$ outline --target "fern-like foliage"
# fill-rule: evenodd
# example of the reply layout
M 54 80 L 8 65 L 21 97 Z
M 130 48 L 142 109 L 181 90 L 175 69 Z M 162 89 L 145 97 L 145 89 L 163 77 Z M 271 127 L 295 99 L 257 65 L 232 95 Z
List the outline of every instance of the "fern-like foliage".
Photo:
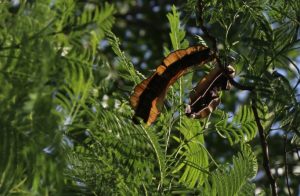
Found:
M 228 115 L 222 120 L 215 124 L 215 127 L 219 134 L 224 137 L 227 138 L 231 145 L 235 144 L 240 142 L 243 143 L 250 141 L 256 136 L 257 132 L 256 122 L 255 122 L 252 110 L 251 110 L 250 106 L 244 105 L 239 108 L 237 112 L 231 120 L 229 123 Z
M 167 17 L 169 21 L 170 25 L 170 31 L 171 31 L 169 35 L 170 35 L 171 42 L 174 50 L 177 50 L 181 48 L 185 48 L 188 46 L 188 42 L 185 38 L 185 31 L 181 29 L 182 27 L 180 24 L 180 15 L 177 11 L 175 6 L 173 5 L 172 9 L 172 13 L 167 14 Z
M 0 193 L 4 195 L 12 194 L 35 195 L 62 194 L 67 178 L 63 175 L 67 164 L 67 155 L 70 150 L 69 138 L 62 134 L 68 132 L 66 125 L 72 124 L 78 117 L 85 105 L 86 99 L 92 88 L 93 79 L 92 72 L 92 66 L 98 44 L 104 36 L 104 32 L 111 28 L 113 21 L 112 15 L 114 11 L 113 7 L 108 4 L 93 7 L 88 9 L 73 1 L 54 1 L 32 2 L 23 1 L 12 3 L 0 3 L 1 16 L 0 71 L 0 78 L 2 85 L 0 90 L 1 94 L 1 104 L 6 105 L 0 109 L 1 116 L 7 116 L 1 119 L 1 136 L 0 153 L 4 157 L 1 161 L 0 172 L 1 177 L 0 188 Z
M 249 181 L 256 175 L 257 169 L 258 167 L 256 157 L 248 145 L 242 145 L 242 153 L 238 153 L 238 155 L 233 157 L 232 167 L 228 166 L 224 166 L 220 168 L 213 172 L 209 178 L 205 183 L 202 191 L 202 195 L 213 195 L 211 196 L 218 195 L 224 196 L 235 195 L 253 195 L 254 189 L 255 189 L 255 185 Z
M 75 124 L 70 126 L 68 135 L 74 142 L 74 153 L 69 157 L 69 161 L 71 168 L 66 171 L 66 174 L 71 177 L 73 190 L 79 181 L 82 187 L 81 192 L 86 194 L 86 190 L 99 194 L 139 194 L 143 193 L 147 190 L 155 189 L 151 183 L 154 173 L 154 167 L 157 163 L 155 155 L 152 149 L 152 144 L 145 133 L 137 126 L 131 125 L 129 117 L 123 114 L 122 109 L 128 109 L 128 106 L 124 108 L 120 108 L 115 111 L 102 111 L 105 109 L 100 105 L 94 105 L 94 112 L 84 115 L 84 119 L 88 120 L 84 127 Z
M 132 63 L 125 54 L 120 48 L 120 40 L 112 33 L 114 32 L 107 32 L 108 40 L 115 54 L 117 55 L 120 66 L 120 74 L 124 79 L 125 80 L 134 82 L 134 84 L 136 84 L 141 81 L 144 77 L 142 74 L 135 70 L 133 65 Z
M 182 183 L 189 188 L 200 187 L 204 181 L 207 177 L 208 169 L 208 164 L 209 164 L 207 151 L 205 148 L 203 130 L 204 130 L 199 121 L 192 120 L 186 117 L 182 119 L 182 124 L 177 129 L 179 130 L 183 137 L 181 138 L 174 136 L 174 140 L 175 140 L 181 145 L 178 147 L 178 151 L 176 151 L 175 158 L 178 159 L 178 163 L 173 173 L 175 174 L 182 170 L 182 173 L 179 179 L 179 183 Z

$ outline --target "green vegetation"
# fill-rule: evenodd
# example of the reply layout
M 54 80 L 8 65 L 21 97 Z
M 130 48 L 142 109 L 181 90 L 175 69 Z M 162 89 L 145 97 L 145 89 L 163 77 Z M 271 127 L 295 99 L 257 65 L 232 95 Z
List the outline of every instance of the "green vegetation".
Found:
M 300 1 L 268 0 L 229 1 L 217 0 L 201 0 L 174 1 L 174 5 L 160 1 L 115 0 L 106 2 L 91 0 L 84 1 L 66 0 L 36 0 L 0 1 L 0 195 L 169 195 L 173 194 L 196 195 L 295 195 L 299 194 L 300 146 L 300 101 L 299 97 L 300 71 L 299 47 L 300 43 Z M 213 49 L 219 49 L 220 64 L 231 64 L 236 70 L 235 87 L 221 94 L 222 104 L 206 119 L 190 119 L 183 114 L 190 91 L 203 75 L 214 67 L 217 63 L 209 63 L 203 68 L 196 68 L 177 81 L 170 89 L 161 114 L 152 126 L 138 125 L 133 124 L 131 118 L 134 112 L 129 103 L 129 98 L 135 85 L 150 75 L 163 58 L 172 51 L 196 44 L 204 44 Z M 250 90 L 240 90 L 245 87 Z

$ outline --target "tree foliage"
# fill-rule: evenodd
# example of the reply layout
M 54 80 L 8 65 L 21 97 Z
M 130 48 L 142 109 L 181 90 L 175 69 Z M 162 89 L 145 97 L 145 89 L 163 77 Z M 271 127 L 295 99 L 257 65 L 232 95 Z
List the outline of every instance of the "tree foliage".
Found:
M 148 195 L 156 194 L 241 195 L 271 194 L 270 183 L 264 171 L 263 149 L 260 143 L 258 120 L 262 125 L 270 155 L 269 164 L 278 185 L 278 194 L 297 194 L 299 162 L 300 127 L 299 120 L 299 47 L 300 3 L 296 1 L 271 0 L 231 1 L 212 0 L 177 2 L 173 5 L 156 1 L 113 1 L 109 3 L 94 1 L 56 0 L 55 1 L 0 1 L 0 108 L 0 155 L 0 194 L 5 195 Z M 195 83 L 217 64 L 212 62 L 203 67 L 192 70 L 180 79 L 170 88 L 162 112 L 153 126 L 134 125 L 131 120 L 134 111 L 130 108 L 129 97 L 135 85 L 151 74 L 151 69 L 172 51 L 185 48 L 194 44 L 204 44 L 213 49 L 214 45 L 211 37 L 215 38 L 221 63 L 233 65 L 237 72 L 235 79 L 239 84 L 255 88 L 247 93 L 237 88 L 221 94 L 222 105 L 206 119 L 190 119 L 184 115 L 184 106 Z M 258 109 L 258 118 L 254 112 L 253 107 Z M 209 35 L 202 28 L 207 27 Z

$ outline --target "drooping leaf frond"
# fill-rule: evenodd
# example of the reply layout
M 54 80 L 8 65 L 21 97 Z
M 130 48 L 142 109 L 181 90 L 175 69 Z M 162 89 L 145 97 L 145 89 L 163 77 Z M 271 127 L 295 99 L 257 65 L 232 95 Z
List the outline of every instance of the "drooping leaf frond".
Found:
M 179 137 L 174 136 L 174 139 L 180 143 L 176 158 L 178 159 L 178 163 L 173 173 L 181 173 L 180 177 L 179 182 L 185 184 L 188 188 L 200 187 L 204 181 L 207 177 L 208 161 L 208 157 L 207 152 L 205 148 L 203 132 L 203 127 L 201 127 L 200 122 L 192 119 L 183 118 L 181 126 L 177 128 L 184 137 L 180 139 Z
M 116 110 L 115 112 L 103 111 L 102 106 L 95 107 L 93 112 L 83 118 L 87 119 L 91 118 L 83 128 L 75 124 L 70 127 L 68 135 L 74 141 L 74 153 L 69 158 L 70 167 L 67 171 L 67 175 L 70 176 L 74 184 L 78 182 L 82 183 L 83 188 L 98 194 L 112 194 L 116 193 L 123 194 L 128 193 L 135 194 L 142 193 L 145 185 L 149 189 L 155 189 L 151 185 L 155 165 L 158 165 L 158 161 L 152 149 L 153 144 L 145 133 L 141 130 L 139 126 L 132 125 L 128 116 L 124 116 L 120 110 Z
M 256 157 L 253 153 L 248 145 L 242 145 L 242 152 L 237 155 L 233 157 L 233 163 L 232 167 L 228 166 L 227 167 L 223 166 L 224 167 L 219 168 L 211 174 L 206 182 L 205 182 L 202 194 L 205 195 L 213 195 L 211 196 L 218 195 L 253 195 L 255 185 L 249 181 L 256 175 L 257 169 L 257 162 Z
M 140 77 L 144 78 L 144 76 L 135 70 L 133 65 L 120 48 L 120 42 L 118 38 L 111 32 L 107 32 L 109 42 L 115 54 L 118 56 L 120 65 L 121 66 L 121 70 L 123 70 L 127 73 L 125 74 L 121 74 L 121 76 L 125 79 L 129 81 L 133 81 L 136 85 L 139 81 L 140 83 L 141 78 Z
M 215 125 L 217 132 L 228 139 L 231 145 L 235 144 L 239 142 L 243 143 L 251 140 L 256 136 L 257 130 L 256 125 L 252 111 L 250 107 L 245 105 L 239 108 L 237 112 L 234 116 L 230 123 L 229 121 L 228 123 L 228 118 L 226 118 L 219 122 Z

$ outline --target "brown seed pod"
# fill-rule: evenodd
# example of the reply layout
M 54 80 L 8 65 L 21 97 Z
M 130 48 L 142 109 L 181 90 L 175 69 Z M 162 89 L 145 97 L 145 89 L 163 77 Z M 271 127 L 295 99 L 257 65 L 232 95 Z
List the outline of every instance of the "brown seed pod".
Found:
M 149 125 L 153 123 L 156 119 L 160 112 L 168 89 L 176 80 L 186 73 L 187 69 L 198 65 L 202 65 L 214 59 L 214 56 L 210 50 L 210 49 L 205 46 L 201 45 L 196 45 L 188 48 L 175 51 L 168 55 L 163 61 L 157 68 L 154 74 L 148 78 L 143 81 L 134 88 L 134 92 L 131 96 L 130 101 L 131 105 L 135 111 L 135 114 L 133 118 L 134 122 L 138 123 L 137 117 L 143 118 L 143 121 Z
M 192 91 L 190 94 L 190 104 L 186 108 L 186 112 L 185 112 L 188 117 L 195 118 L 204 118 L 208 116 L 211 112 L 215 110 L 220 103 L 220 99 L 218 91 L 224 90 L 228 90 L 232 87 L 227 77 L 219 66 L 217 66 L 202 79 L 200 81 Z M 227 67 L 230 78 L 234 76 L 235 72 L 234 68 L 232 66 Z

